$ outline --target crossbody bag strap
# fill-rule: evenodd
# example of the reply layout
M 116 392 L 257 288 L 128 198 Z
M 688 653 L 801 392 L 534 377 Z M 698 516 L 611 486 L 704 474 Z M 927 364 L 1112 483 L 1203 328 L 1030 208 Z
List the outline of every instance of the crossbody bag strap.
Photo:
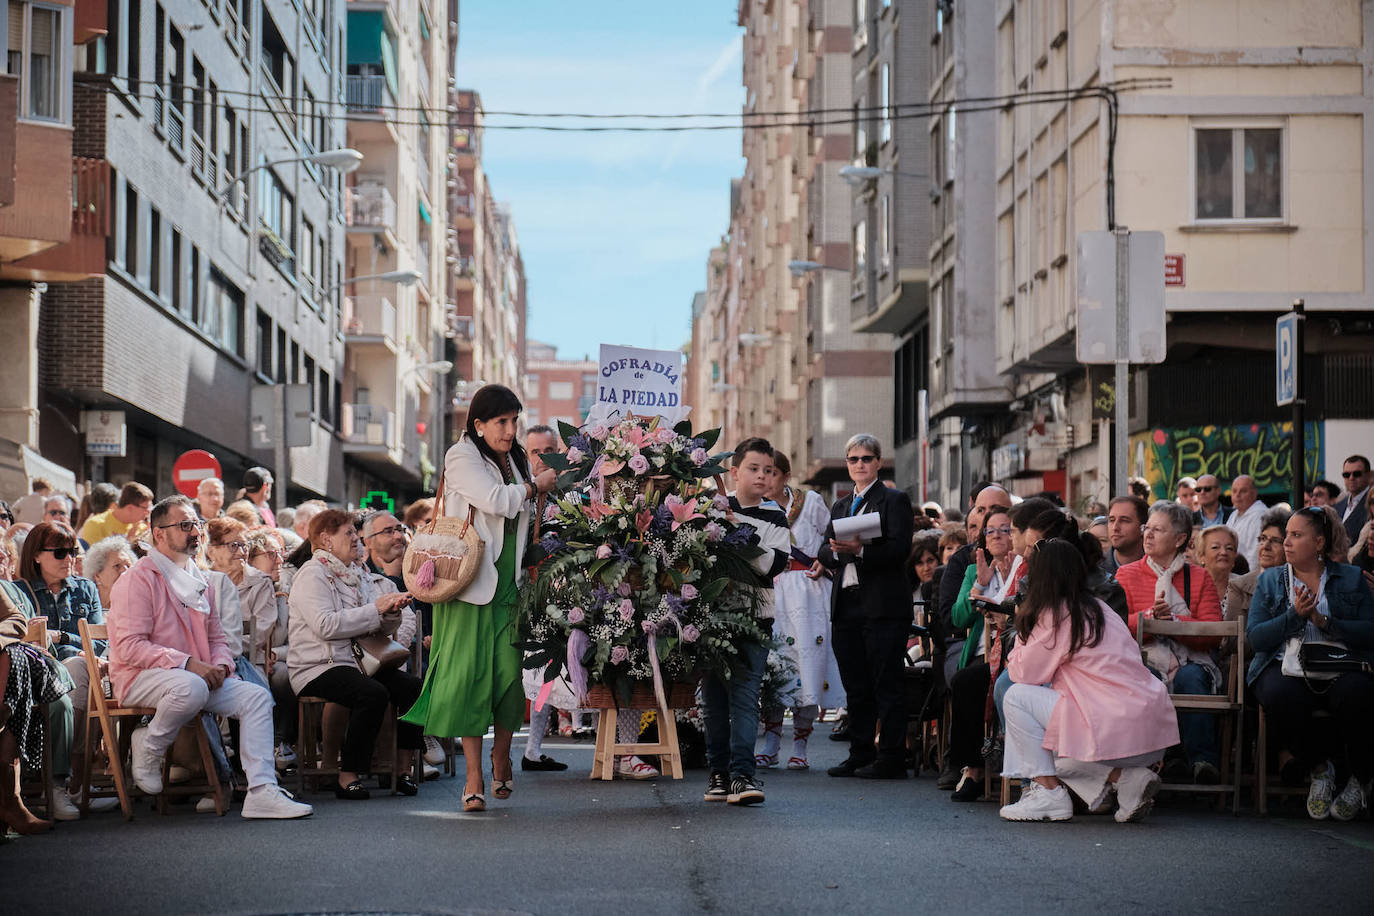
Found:
M 1186 562 L 1183 568 L 1184 582 L 1184 589 L 1183 600 L 1191 615 L 1191 565 Z

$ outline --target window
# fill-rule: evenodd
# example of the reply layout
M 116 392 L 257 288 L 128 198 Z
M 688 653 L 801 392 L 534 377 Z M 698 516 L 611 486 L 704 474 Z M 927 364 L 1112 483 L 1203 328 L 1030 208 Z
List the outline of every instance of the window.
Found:
M 568 381 L 551 381 L 548 386 L 548 397 L 552 400 L 569 400 L 574 398 L 574 390 L 573 383 Z
M 206 301 L 201 323 L 201 330 L 223 348 L 239 356 L 244 355 L 244 294 L 213 266 L 210 271 Z
M 6 21 L 6 64 L 8 73 L 18 77 L 18 117 L 35 120 L 63 122 L 67 120 L 66 89 L 72 69 L 71 58 L 64 56 L 64 49 L 71 47 L 71 36 L 64 33 L 68 25 L 63 9 L 9 0 Z
M 285 249 L 278 263 L 290 260 L 295 254 L 295 201 L 280 178 L 270 169 L 265 169 L 261 171 L 260 198 L 260 218 L 262 225 L 272 233 Z
M 262 20 L 263 27 L 262 44 L 262 66 L 265 74 L 271 78 L 271 83 L 278 95 L 294 96 L 295 76 L 295 66 L 286 43 L 272 18 L 264 12 Z M 289 106 L 294 108 L 294 102 Z
M 138 267 L 139 238 L 138 229 L 138 193 L 132 184 L 126 184 L 124 199 L 124 231 L 123 236 L 124 248 L 122 254 L 122 266 L 131 273 L 136 272 Z
M 539 375 L 531 373 L 526 376 L 526 385 L 529 395 L 532 399 L 536 399 L 541 396 L 540 381 Z
M 928 372 L 928 330 L 923 326 L 896 350 L 893 370 L 894 388 L 894 441 L 900 445 L 915 439 L 919 433 L 920 391 L 929 389 Z
M 883 63 L 880 69 L 880 84 L 879 88 L 882 108 L 881 117 L 880 144 L 886 144 L 892 140 L 892 115 L 890 87 L 890 67 L 889 63 Z
M 197 246 L 192 245 L 190 251 L 189 288 L 189 316 L 192 323 L 198 325 L 201 319 L 203 298 L 202 293 L 203 283 L 201 254 Z
M 316 260 L 315 231 L 310 221 L 302 219 L 302 224 L 300 253 L 301 251 L 300 265 L 302 278 L 307 280 L 315 286 L 319 286 L 319 266 Z M 307 297 L 313 299 L 313 294 Z
M 867 221 L 862 219 L 853 227 L 852 244 L 853 257 L 852 276 L 853 295 L 863 294 L 867 287 Z
M 165 287 L 169 290 L 171 307 L 178 312 L 182 312 L 187 307 L 182 268 L 182 237 L 179 230 L 169 225 L 168 230 L 168 249 Z
M 313 408 L 315 404 L 316 390 L 316 364 L 314 358 L 307 354 L 304 358 L 304 383 L 308 386 L 310 393 L 310 400 Z
M 320 422 L 329 425 L 333 419 L 333 414 L 330 403 L 333 387 L 330 375 L 327 371 L 321 370 L 319 379 L 318 392 L 318 417 Z
M 867 0 L 854 0 L 853 10 L 854 38 L 853 46 L 856 51 L 863 47 L 867 44 L 868 33 L 867 12 Z
M 271 318 L 264 310 L 259 307 L 256 312 L 256 326 L 257 330 L 256 355 L 257 370 L 260 375 L 269 378 L 272 374 L 272 323 Z
M 1276 125 L 1260 126 L 1201 128 L 1194 131 L 1195 157 L 1194 189 L 1195 193 L 1194 219 L 1198 221 L 1233 220 L 1282 220 L 1284 210 L 1283 177 L 1283 128 Z
M 162 235 L 162 222 L 161 215 L 157 208 L 150 205 L 146 240 L 148 244 L 149 254 L 147 275 L 140 277 L 154 294 L 159 294 L 162 289 L 162 254 L 161 249 Z
M 945 119 L 946 127 L 944 136 L 945 144 L 944 163 L 945 167 L 944 180 L 947 184 L 955 180 L 955 172 L 957 144 L 957 112 L 952 106 L 948 111 Z
M 594 399 L 597 394 L 598 380 L 596 375 L 583 376 L 582 383 L 582 397 Z
M 881 273 L 885 273 L 891 268 L 891 216 L 890 195 L 885 194 L 881 197 L 878 233 L 878 246 L 880 258 L 879 269 Z
M 862 165 L 866 164 L 867 139 L 866 120 L 867 114 L 864 110 L 866 106 L 866 99 L 861 99 L 854 105 L 853 114 L 854 145 L 853 152 L 854 163 Z

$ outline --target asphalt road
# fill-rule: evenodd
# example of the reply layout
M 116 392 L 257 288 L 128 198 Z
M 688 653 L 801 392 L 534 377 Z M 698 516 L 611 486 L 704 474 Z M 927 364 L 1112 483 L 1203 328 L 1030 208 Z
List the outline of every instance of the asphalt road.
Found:
M 1065 824 L 1006 824 L 993 804 L 955 805 L 930 777 L 891 783 L 828 778 L 823 769 L 843 757 L 842 745 L 813 741 L 811 772 L 766 772 L 767 802 L 752 809 L 702 802 L 705 772 L 691 770 L 682 782 L 590 782 L 591 745 L 549 741 L 544 750 L 574 765 L 564 774 L 517 774 L 514 796 L 477 816 L 458 812 L 462 778 L 428 782 L 414 799 L 378 795 L 368 802 L 340 802 L 325 794 L 309 797 L 317 813 L 300 822 L 244 821 L 235 810 L 222 819 L 181 809 L 163 818 L 144 804 L 130 824 L 115 813 L 61 826 L 52 834 L 0 843 L 0 913 L 321 913 L 325 912 L 727 914 L 877 913 L 1254 912 L 1374 912 L 1374 823 L 1313 823 L 1303 816 L 1233 817 L 1193 801 L 1164 802 L 1143 824 L 1119 825 L 1104 817 L 1082 817 Z

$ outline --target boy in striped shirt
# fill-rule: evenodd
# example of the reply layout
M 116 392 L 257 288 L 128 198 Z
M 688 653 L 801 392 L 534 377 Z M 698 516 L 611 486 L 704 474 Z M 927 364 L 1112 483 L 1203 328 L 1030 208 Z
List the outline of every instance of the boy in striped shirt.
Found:
M 739 656 L 729 680 L 709 676 L 703 683 L 707 760 L 711 773 L 704 800 L 749 806 L 764 802 L 764 794 L 755 782 L 754 746 L 758 728 L 760 690 L 768 653 L 768 646 L 748 641 L 739 645 Z M 773 449 L 765 439 L 755 437 L 744 440 L 735 449 L 730 472 L 736 490 L 728 502 L 738 524 L 752 526 L 765 553 L 753 560 L 765 598 L 758 612 L 764 630 L 771 632 L 773 615 L 772 580 L 788 566 L 791 544 L 787 518 L 778 505 L 767 498 L 773 470 Z

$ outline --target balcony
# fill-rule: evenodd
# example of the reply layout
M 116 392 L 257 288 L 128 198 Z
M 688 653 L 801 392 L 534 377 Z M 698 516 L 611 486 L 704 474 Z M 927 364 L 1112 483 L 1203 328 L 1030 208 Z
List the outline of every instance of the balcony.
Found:
M 475 196 L 470 193 L 450 193 L 449 197 L 450 205 L 450 225 L 455 228 L 464 229 L 474 228 L 475 204 Z
M 394 411 L 380 406 L 367 404 L 345 404 L 342 417 L 342 436 L 344 444 L 344 452 L 356 454 L 365 453 L 384 456 L 398 448 Z
M 394 199 L 385 185 L 374 179 L 361 181 L 357 185 L 345 188 L 345 217 L 348 234 L 364 236 L 368 245 L 372 243 L 372 237 L 381 236 L 385 245 L 393 250 L 399 246 L 395 235 L 396 219 L 396 207 Z
M 925 268 L 900 270 L 894 290 L 882 301 L 875 304 L 871 311 L 862 311 L 856 308 L 851 313 L 851 330 L 857 332 L 899 334 L 916 324 L 929 308 L 929 271 Z M 865 296 L 864 304 L 875 302 L 876 296 Z
M 473 327 L 471 315 L 450 315 L 447 322 L 448 332 L 447 336 L 457 345 L 459 350 L 472 350 Z
M 471 127 L 457 127 L 452 129 L 452 151 L 456 156 L 457 164 L 460 169 L 469 169 L 474 168 L 480 153 L 480 143 L 477 131 Z M 472 118 L 469 113 L 467 117 Z
M 421 274 L 421 282 L 427 289 L 431 283 L 431 249 L 430 242 L 426 239 L 422 239 L 417 243 L 415 251 L 416 268 Z
M 394 355 L 397 351 L 397 310 L 393 303 L 385 297 L 377 294 L 364 294 L 345 297 L 344 304 L 343 331 L 346 345 L 356 347 L 382 347 Z
M 395 102 L 385 76 L 380 74 L 370 75 L 355 75 L 351 74 L 346 76 L 346 105 L 350 114 L 368 114 L 381 116 L 394 108 Z
M 461 290 L 470 290 L 474 288 L 475 270 L 476 266 L 475 259 L 471 256 L 451 256 L 449 260 L 450 269 L 454 277 L 454 289 Z
M 71 164 L 70 209 L 62 207 L 70 228 L 69 240 L 36 254 L 5 264 L 0 274 L 8 278 L 38 281 L 71 282 L 102 275 L 106 266 L 106 241 L 112 230 L 112 211 L 109 164 L 103 159 L 72 157 Z M 0 230 L 4 225 L 5 211 L 0 209 Z M 61 195 L 55 190 L 50 196 L 57 199 Z

